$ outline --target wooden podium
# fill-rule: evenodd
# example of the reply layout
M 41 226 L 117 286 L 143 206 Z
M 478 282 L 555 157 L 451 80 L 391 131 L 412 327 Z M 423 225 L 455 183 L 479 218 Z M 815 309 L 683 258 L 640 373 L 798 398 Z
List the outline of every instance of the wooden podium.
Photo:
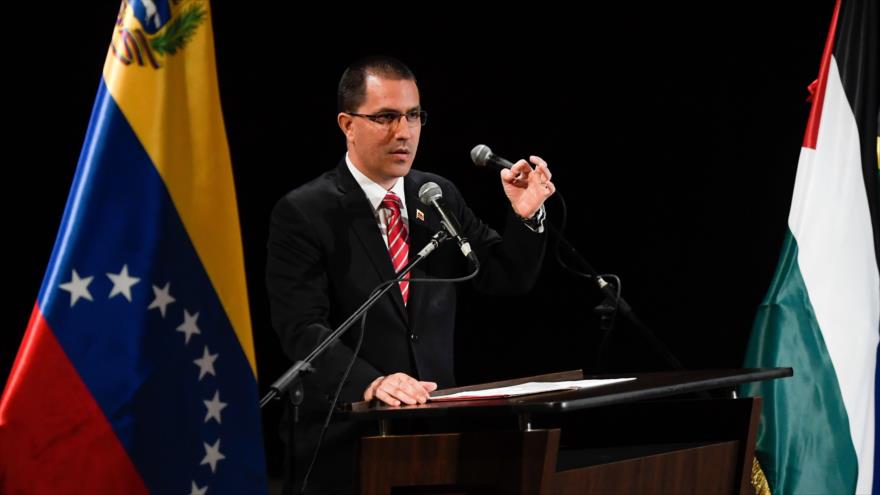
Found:
M 638 379 L 586 390 L 552 392 L 514 398 L 431 403 L 397 408 L 363 402 L 351 404 L 342 415 L 352 420 L 379 421 L 380 435 L 361 438 L 359 486 L 363 494 L 510 494 L 755 493 L 749 483 L 760 409 L 760 398 L 736 398 L 732 392 L 738 384 L 792 376 L 791 368 L 667 372 L 626 375 L 583 376 L 580 370 L 444 390 L 450 393 L 537 381 L 553 381 L 634 376 Z M 729 398 L 711 398 L 708 390 L 723 390 Z

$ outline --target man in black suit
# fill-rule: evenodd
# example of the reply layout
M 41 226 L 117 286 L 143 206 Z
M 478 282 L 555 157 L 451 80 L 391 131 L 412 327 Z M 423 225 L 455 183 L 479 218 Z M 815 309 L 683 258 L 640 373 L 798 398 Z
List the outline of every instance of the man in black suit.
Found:
M 439 215 L 419 202 L 418 189 L 429 180 L 441 186 L 447 207 L 459 221 L 482 266 L 474 282 L 477 289 L 494 294 L 524 292 L 533 285 L 540 267 L 545 244 L 543 203 L 555 190 L 547 164 L 537 156 L 517 162 L 511 170 L 501 171 L 501 183 L 512 205 L 503 238 L 475 217 L 451 182 L 437 175 L 411 169 L 427 114 L 421 108 L 416 78 L 404 64 L 390 57 L 373 57 L 353 63 L 343 74 L 338 91 L 338 125 L 346 137 L 347 154 L 336 168 L 287 194 L 273 209 L 268 246 L 267 281 L 273 323 L 286 354 L 293 360 L 301 359 L 367 298 L 376 285 L 391 278 L 441 227 Z M 456 286 L 450 283 L 411 284 L 404 282 L 384 296 L 368 314 L 363 345 L 342 390 L 340 401 L 377 400 L 393 406 L 424 403 L 435 388 L 453 386 L 453 340 L 456 299 Z M 310 460 L 323 419 L 357 342 L 359 328 L 350 330 L 314 364 L 317 370 L 303 380 L 305 396 L 289 454 L 294 457 L 297 488 Z M 354 447 L 365 426 L 336 421 L 328 429 L 320 459 L 308 483 L 319 494 L 351 491 L 355 468 Z M 454 241 L 441 246 L 412 272 L 412 278 L 462 276 L 470 269 Z

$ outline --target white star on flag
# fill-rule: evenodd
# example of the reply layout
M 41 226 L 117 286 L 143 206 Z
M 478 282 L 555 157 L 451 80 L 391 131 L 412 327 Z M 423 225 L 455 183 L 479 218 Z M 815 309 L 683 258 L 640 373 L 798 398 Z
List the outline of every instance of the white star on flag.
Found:
M 73 307 L 80 298 L 83 298 L 89 301 L 94 301 L 88 289 L 89 285 L 95 277 L 91 276 L 81 279 L 75 269 L 72 272 L 72 277 L 71 281 L 60 285 L 61 289 L 70 292 L 71 298 L 70 307 Z
M 185 344 L 187 344 L 193 334 L 201 334 L 200 330 L 197 325 L 197 320 L 200 315 L 197 311 L 193 316 L 184 308 L 184 321 L 177 329 L 177 331 L 185 333 Z
M 169 282 L 161 289 L 154 285 L 153 288 L 155 298 L 149 306 L 148 309 L 159 308 L 162 317 L 164 318 L 168 304 L 175 302 L 175 299 L 170 294 L 170 282 Z
M 212 474 L 216 472 L 217 462 L 220 460 L 225 459 L 225 456 L 219 451 L 220 439 L 218 439 L 213 446 L 207 444 L 203 442 L 206 451 L 205 458 L 201 461 L 201 465 L 210 464 L 212 470 Z
M 190 495 L 206 495 L 207 490 L 208 486 L 202 487 L 200 488 L 193 480 Z
M 207 408 L 207 413 L 204 422 L 208 422 L 212 417 L 216 420 L 218 424 L 221 424 L 221 411 L 229 404 L 219 401 L 219 391 L 215 391 L 215 395 L 211 401 L 203 400 L 204 403 Z
M 204 357 L 194 360 L 194 363 L 200 368 L 199 381 L 208 373 L 212 375 L 216 376 L 214 368 L 214 363 L 219 356 L 219 353 L 211 355 L 207 346 L 205 346 L 203 356 Z
M 131 291 L 131 287 L 139 282 L 140 278 L 129 276 L 127 264 L 125 264 L 119 274 L 107 273 L 106 275 L 110 278 L 113 283 L 113 287 L 108 297 L 108 298 L 112 298 L 117 295 L 122 294 L 130 303 L 132 300 Z

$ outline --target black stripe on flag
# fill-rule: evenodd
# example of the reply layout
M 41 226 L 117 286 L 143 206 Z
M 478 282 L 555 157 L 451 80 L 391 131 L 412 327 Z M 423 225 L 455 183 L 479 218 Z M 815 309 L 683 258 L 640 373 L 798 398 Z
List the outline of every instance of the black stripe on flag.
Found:
M 875 252 L 880 266 L 880 199 L 877 150 L 878 126 L 880 115 L 878 108 L 878 96 L 880 92 L 878 81 L 878 71 L 880 67 L 880 49 L 878 49 L 878 31 L 880 31 L 880 14 L 877 0 L 841 0 L 840 9 L 834 44 L 833 54 L 838 66 L 843 88 L 855 118 L 858 127 L 861 150 L 861 161 L 873 227 Z

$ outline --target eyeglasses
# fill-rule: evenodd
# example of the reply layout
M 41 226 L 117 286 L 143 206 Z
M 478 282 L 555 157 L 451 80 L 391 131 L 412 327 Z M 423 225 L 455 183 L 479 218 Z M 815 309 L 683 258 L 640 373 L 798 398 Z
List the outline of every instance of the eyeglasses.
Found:
M 344 112 L 353 116 L 365 118 L 370 120 L 382 126 L 389 128 L 400 121 L 401 117 L 405 117 L 408 125 L 411 127 L 415 127 L 419 125 L 425 126 L 427 118 L 427 112 L 423 110 L 414 110 L 404 113 L 393 111 L 381 112 L 373 114 L 363 114 L 348 112 Z

